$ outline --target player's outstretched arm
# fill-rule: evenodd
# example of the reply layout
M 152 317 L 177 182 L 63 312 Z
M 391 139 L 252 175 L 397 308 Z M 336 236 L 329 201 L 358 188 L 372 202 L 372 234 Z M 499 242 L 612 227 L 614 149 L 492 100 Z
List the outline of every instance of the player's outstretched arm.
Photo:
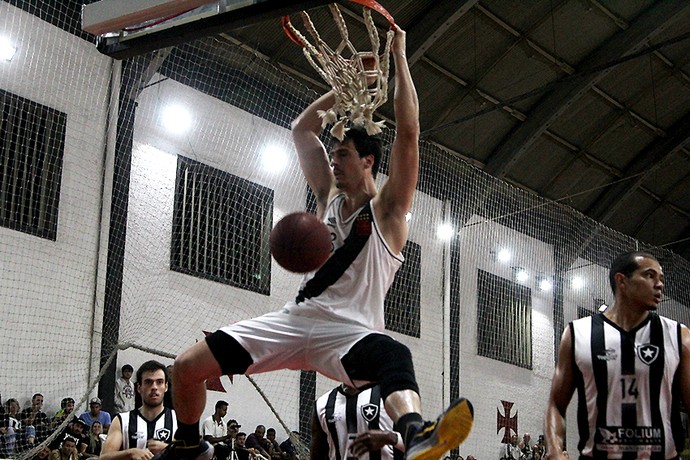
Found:
M 291 124 L 292 134 L 301 168 L 312 191 L 316 197 L 320 213 L 324 209 L 334 185 L 334 178 L 326 150 L 319 137 L 322 130 L 321 119 L 318 115 L 319 110 L 327 110 L 335 104 L 335 96 L 331 90 L 307 107 Z
M 572 357 L 572 341 L 570 327 L 567 327 L 562 336 L 559 348 L 558 362 L 553 376 L 548 405 L 545 416 L 544 431 L 548 459 L 563 459 L 567 458 L 563 451 L 566 431 L 565 422 L 566 411 L 572 397 L 575 387 Z
M 381 450 L 384 446 L 389 445 L 393 446 L 404 452 L 405 448 L 400 435 L 394 431 L 376 430 L 372 429 L 362 433 L 358 434 L 352 443 L 350 449 L 352 454 L 358 457 L 370 452 Z
M 405 215 L 411 208 L 412 202 L 418 179 L 419 163 L 419 137 L 420 133 L 418 96 L 412 79 L 406 56 L 406 33 L 396 25 L 394 37 L 391 48 L 395 65 L 395 82 L 394 105 L 396 128 L 396 134 L 391 150 L 389 165 L 389 179 L 382 188 L 378 198 L 383 208 L 384 218 L 382 223 L 384 235 L 393 249 L 402 249 L 407 236 L 405 229 Z

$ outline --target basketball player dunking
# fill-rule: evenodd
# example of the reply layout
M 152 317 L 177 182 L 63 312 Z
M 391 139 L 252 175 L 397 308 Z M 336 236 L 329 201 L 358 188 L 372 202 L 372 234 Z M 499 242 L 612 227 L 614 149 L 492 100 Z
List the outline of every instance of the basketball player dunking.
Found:
M 576 387 L 579 393 L 578 424 L 580 431 L 579 450 L 582 458 L 607 459 L 668 459 L 679 458 L 674 436 L 679 428 L 678 397 L 686 408 L 690 407 L 690 331 L 686 326 L 658 315 L 656 311 L 662 295 L 664 276 L 661 266 L 653 255 L 643 252 L 631 252 L 619 256 L 610 267 L 609 280 L 616 300 L 605 312 L 571 322 L 563 333 L 545 421 L 546 450 L 550 459 L 569 458 L 564 449 L 566 409 Z
M 164 395 L 168 388 L 167 372 L 165 365 L 153 360 L 142 364 L 137 371 L 136 380 L 136 391 L 140 393 L 142 400 L 142 406 L 133 410 L 115 415 L 99 458 L 106 460 L 149 460 L 156 454 L 161 453 L 172 441 L 177 425 L 174 410 L 164 407 Z
M 406 59 L 404 31 L 395 26 L 391 49 L 395 65 L 394 107 L 397 129 L 390 156 L 388 180 L 378 192 L 375 180 L 381 157 L 381 139 L 367 135 L 363 128 L 351 128 L 342 142 L 336 142 L 329 156 L 319 138 L 322 127 L 318 112 L 334 106 L 335 97 L 332 91 L 313 102 L 292 124 L 292 131 L 302 171 L 317 200 L 318 215 L 328 225 L 334 240 L 333 252 L 321 268 L 305 275 L 296 298 L 279 311 L 223 327 L 177 357 L 173 373 L 174 400 L 179 426 L 173 446 L 162 454 L 162 458 L 206 459 L 212 455 L 212 448 L 199 439 L 199 421 L 206 404 L 205 380 L 225 374 L 251 374 L 287 368 L 317 371 L 328 377 L 355 387 L 370 383 L 379 383 L 386 409 L 404 439 L 409 460 L 435 460 L 467 438 L 472 424 L 472 406 L 465 400 L 456 401 L 437 421 L 425 423 L 421 415 L 421 404 L 409 348 L 384 333 L 384 297 L 403 261 L 401 253 L 407 238 L 406 215 L 410 209 L 418 178 L 419 157 L 418 144 L 419 139 L 418 100 Z

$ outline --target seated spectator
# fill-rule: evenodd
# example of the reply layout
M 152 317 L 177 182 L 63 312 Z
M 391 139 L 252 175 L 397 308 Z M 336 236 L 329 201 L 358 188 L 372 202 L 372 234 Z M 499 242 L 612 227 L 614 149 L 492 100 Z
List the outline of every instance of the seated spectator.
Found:
M 273 428 L 269 428 L 266 432 L 266 438 L 268 442 L 269 447 L 268 452 L 273 460 L 288 460 L 288 456 L 281 448 L 279 444 L 276 440 L 276 430 Z
M 266 439 L 264 438 L 266 429 L 264 425 L 257 425 L 254 433 L 248 435 L 246 438 L 245 444 L 248 449 L 254 449 L 264 458 L 269 459 L 270 455 L 267 451 Z
M 538 436 L 538 440 L 532 448 L 533 460 L 542 460 L 546 453 L 546 449 L 544 436 L 543 434 Z
M 227 424 L 228 441 L 225 442 L 232 447 L 234 445 L 235 439 L 238 433 L 241 426 L 235 419 L 230 419 Z
M 131 380 L 133 369 L 132 365 L 126 364 L 121 369 L 121 377 L 117 379 L 115 385 L 114 408 L 114 415 L 130 411 L 135 408 L 135 395 L 134 384 Z
M 214 446 L 214 453 L 217 460 L 227 460 L 231 450 L 227 443 L 229 439 L 226 425 L 223 418 L 227 413 L 228 403 L 221 400 L 215 404 L 215 412 L 203 422 L 201 429 L 202 438 Z
M 73 398 L 67 397 L 62 399 L 61 404 L 61 410 L 57 411 L 52 421 L 51 425 L 51 429 L 54 430 L 66 420 L 70 415 L 74 408 L 75 402 Z
M 66 435 L 59 444 L 58 448 L 53 450 L 50 455 L 50 460 L 79 460 L 79 454 L 77 450 L 77 445 L 78 441 L 74 438 L 68 435 Z
M 15 453 L 23 450 L 28 447 L 32 447 L 35 441 L 35 430 L 33 426 L 27 427 L 23 427 L 21 420 L 21 414 L 19 402 L 13 398 L 9 398 L 5 403 L 5 412 L 2 418 L 3 438 L 3 450 L 5 455 L 11 456 Z
M 89 443 L 88 438 L 88 433 L 89 427 L 83 419 L 79 418 L 73 418 L 64 429 L 53 441 L 50 445 L 51 450 L 59 450 L 60 443 L 68 436 L 74 439 L 76 443 L 76 447 L 79 454 L 84 454 Z
M 107 434 L 109 428 L 111 424 L 111 415 L 107 412 L 101 410 L 101 399 L 97 397 L 90 399 L 90 411 L 82 413 L 79 417 L 84 420 L 89 428 L 93 423 L 94 421 L 98 421 L 102 424 L 103 433 Z
M 37 393 L 33 395 L 31 402 L 31 407 L 21 411 L 21 419 L 22 423 L 25 427 L 32 426 L 35 428 L 36 437 L 36 441 L 40 443 L 46 439 L 50 433 L 50 423 L 47 414 L 41 411 L 44 401 L 43 394 Z
M 519 438 L 517 434 L 512 434 L 510 440 L 510 442 L 505 444 L 501 447 L 500 456 L 500 460 L 516 460 L 520 459 L 521 455 L 520 449 L 518 445 L 519 441 Z
M 45 445 L 33 456 L 31 460 L 48 460 L 50 456 L 51 452 L 50 448 L 46 445 Z
M 518 445 L 521 451 L 521 459 L 528 460 L 532 460 L 532 447 L 531 436 L 529 432 L 524 433 L 522 441 Z
M 245 444 L 247 437 L 246 433 L 240 432 L 236 435 L 235 450 L 238 460 L 269 460 L 265 457 L 256 449 L 247 447 Z
M 299 456 L 294 444 L 300 440 L 300 433 L 296 431 L 292 431 L 291 435 L 284 441 L 280 445 L 280 449 L 288 455 L 289 460 L 299 460 Z
M 91 426 L 88 438 L 88 444 L 85 451 L 84 456 L 87 458 L 100 456 L 103 441 L 102 426 L 99 421 L 94 421 Z

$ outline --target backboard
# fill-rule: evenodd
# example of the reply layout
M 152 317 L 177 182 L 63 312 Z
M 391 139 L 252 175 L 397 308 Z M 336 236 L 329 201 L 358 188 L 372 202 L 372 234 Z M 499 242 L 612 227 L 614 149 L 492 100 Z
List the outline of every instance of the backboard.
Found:
M 97 36 L 97 47 L 99 51 L 114 58 L 121 59 L 137 55 L 204 37 L 252 25 L 268 19 L 275 19 L 278 23 L 281 16 L 327 4 L 330 0 L 102 0 L 82 6 L 82 29 Z

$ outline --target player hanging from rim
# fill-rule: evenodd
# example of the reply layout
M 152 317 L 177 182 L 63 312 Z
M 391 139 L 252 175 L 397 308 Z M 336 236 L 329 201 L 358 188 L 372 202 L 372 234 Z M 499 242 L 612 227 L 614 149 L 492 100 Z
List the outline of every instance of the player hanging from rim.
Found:
M 473 408 L 465 398 L 457 401 L 434 422 L 424 422 L 421 414 L 421 403 L 409 349 L 384 333 L 384 298 L 403 259 L 401 253 L 407 238 L 406 215 L 410 209 L 418 178 L 419 152 L 418 99 L 406 60 L 404 31 L 395 25 L 392 49 L 395 65 L 394 107 L 397 127 L 390 157 L 388 182 L 378 192 L 375 182 L 381 155 L 381 139 L 367 135 L 363 129 L 351 129 L 343 142 L 336 142 L 329 159 L 324 145 L 320 142 L 321 122 L 318 112 L 333 107 L 335 97 L 332 91 L 313 102 L 292 124 L 293 136 L 302 170 L 317 200 L 318 213 L 334 235 L 334 252 L 321 268 L 305 275 L 296 299 L 279 311 L 224 327 L 179 355 L 175 362 L 172 380 L 178 427 L 173 445 L 161 454 L 161 458 L 210 459 L 213 448 L 199 438 L 199 421 L 206 404 L 205 380 L 225 374 L 250 374 L 282 369 L 316 370 L 326 376 L 357 388 L 371 382 L 379 383 L 387 412 L 404 438 L 407 460 L 437 460 L 445 452 L 458 446 L 468 435 L 472 426 Z

